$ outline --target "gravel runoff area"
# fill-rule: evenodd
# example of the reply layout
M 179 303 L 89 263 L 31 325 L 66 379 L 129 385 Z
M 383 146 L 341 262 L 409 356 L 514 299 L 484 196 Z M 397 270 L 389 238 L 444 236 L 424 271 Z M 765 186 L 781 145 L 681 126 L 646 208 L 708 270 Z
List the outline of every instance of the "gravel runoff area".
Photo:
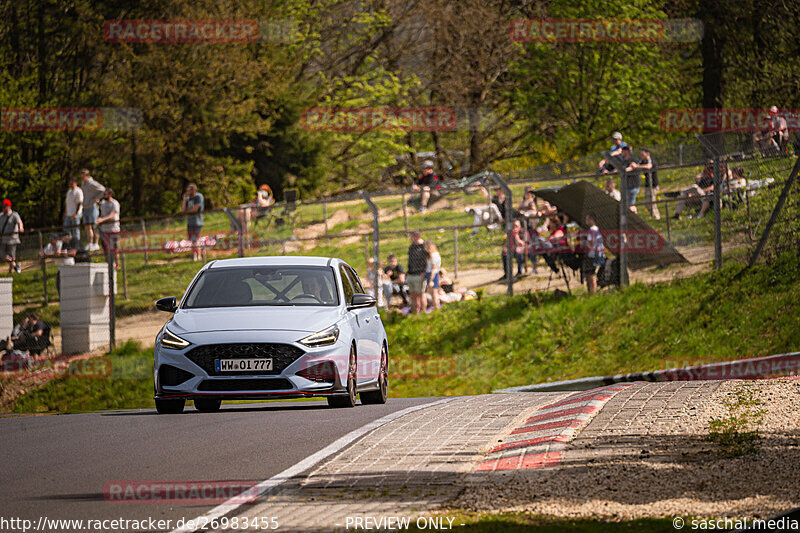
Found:
M 616 395 L 570 444 L 560 467 L 474 474 L 465 490 L 446 507 L 478 511 L 522 511 L 569 518 L 589 517 L 615 521 L 649 517 L 693 516 L 700 518 L 767 518 L 800 506 L 800 378 L 784 378 L 754 381 L 639 383 Z M 723 458 L 716 444 L 707 440 L 710 420 L 727 416 L 728 411 L 721 402 L 741 387 L 753 389 L 767 410 L 760 428 L 759 450 L 754 454 L 735 458 Z

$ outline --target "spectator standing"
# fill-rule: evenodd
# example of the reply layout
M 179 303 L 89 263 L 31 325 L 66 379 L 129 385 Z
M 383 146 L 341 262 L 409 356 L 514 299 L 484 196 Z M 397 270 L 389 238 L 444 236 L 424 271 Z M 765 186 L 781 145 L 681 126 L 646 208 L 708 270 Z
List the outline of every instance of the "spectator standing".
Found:
M 119 269 L 119 263 L 118 240 L 121 229 L 120 224 L 120 205 L 118 201 L 113 198 L 114 191 L 109 187 L 104 190 L 103 197 L 99 205 L 99 216 L 97 219 L 97 224 L 102 236 L 102 241 L 105 254 L 107 258 L 113 253 L 115 257 L 115 266 Z
M 192 255 L 194 261 L 201 260 L 202 256 L 199 244 L 199 240 L 203 225 L 204 198 L 202 194 L 198 192 L 197 185 L 193 183 L 189 183 L 186 188 L 182 201 L 182 206 L 181 211 L 187 215 L 187 232 L 188 238 L 192 243 Z
M 420 213 L 424 213 L 426 212 L 431 193 L 431 188 L 439 189 L 440 178 L 435 174 L 433 161 L 427 160 L 421 164 L 421 175 L 415 181 L 412 186 L 412 190 L 417 191 L 421 191 L 421 206 Z
M 631 163 L 630 168 L 633 170 L 644 169 L 645 189 L 645 201 L 648 202 L 646 206 L 652 217 L 656 220 L 660 220 L 660 213 L 656 203 L 658 191 L 658 178 L 655 163 L 648 149 L 642 148 L 640 151 L 640 161 Z M 638 182 L 638 172 L 637 175 Z
M 424 280 L 429 254 L 424 248 L 424 242 L 419 231 L 413 231 L 411 234 L 411 243 L 408 249 L 408 268 L 406 278 L 406 282 L 411 298 L 411 312 L 415 314 L 424 311 L 425 307 L 423 294 L 425 289 Z
M 96 251 L 100 249 L 98 233 L 94 231 L 94 226 L 96 225 L 99 211 L 98 202 L 103 198 L 105 187 L 93 179 L 88 169 L 82 169 L 80 172 L 82 183 L 81 187 L 83 199 L 83 222 L 88 241 L 86 251 Z
M 71 233 L 76 243 L 80 238 L 80 224 L 83 211 L 83 203 L 84 197 L 82 189 L 78 185 L 78 178 L 74 176 L 68 180 L 68 189 L 66 193 L 65 204 L 65 210 L 63 222 L 65 230 Z
M 621 186 L 622 194 L 626 195 L 628 207 L 634 213 L 638 212 L 635 205 L 641 183 L 640 172 L 636 172 L 637 164 L 633 158 L 632 151 L 629 146 L 622 147 L 622 163 L 625 168 L 624 176 L 621 176 Z
M 590 213 L 585 216 L 585 223 L 588 229 L 584 235 L 582 246 L 584 254 L 582 264 L 582 272 L 587 286 L 587 290 L 590 295 L 595 294 L 597 290 L 597 269 L 605 263 L 604 245 L 602 235 L 596 223 L 596 214 Z
M 14 272 L 19 273 L 21 269 L 16 261 L 16 252 L 17 246 L 20 242 L 19 233 L 25 232 L 22 220 L 20 216 L 17 212 L 12 210 L 12 202 L 8 199 L 4 199 L 2 206 L 2 213 L 0 213 L 0 250 L 3 260 L 9 263 L 9 272 Z
M 511 232 L 508 235 L 502 251 L 503 275 L 502 280 L 507 278 L 509 272 L 512 268 L 508 262 L 513 258 L 517 265 L 517 276 L 522 276 L 525 257 L 526 245 L 525 237 L 522 231 L 521 223 L 519 219 L 514 219 Z
M 387 263 L 383 270 L 384 274 L 384 278 L 382 284 L 385 299 L 388 309 L 392 295 L 397 294 L 402 298 L 404 308 L 409 305 L 407 288 L 405 284 L 406 280 L 405 278 L 406 274 L 403 268 L 399 263 L 397 256 L 394 254 L 390 254 L 387 258 Z
M 440 309 L 441 306 L 438 295 L 440 287 L 440 273 L 442 261 L 441 256 L 435 243 L 429 240 L 424 242 L 424 248 L 428 255 L 426 266 L 426 285 L 431 298 L 434 309 Z
M 612 157 L 617 157 L 621 155 L 622 149 L 629 145 L 623 141 L 622 133 L 618 132 L 614 132 L 611 137 L 613 143 L 609 150 L 609 155 Z M 614 171 L 614 167 L 604 157 L 598 164 L 598 172 L 602 174 L 608 174 Z
M 619 191 L 615 187 L 614 179 L 607 179 L 605 185 L 605 193 L 619 202 L 621 202 L 621 195 Z

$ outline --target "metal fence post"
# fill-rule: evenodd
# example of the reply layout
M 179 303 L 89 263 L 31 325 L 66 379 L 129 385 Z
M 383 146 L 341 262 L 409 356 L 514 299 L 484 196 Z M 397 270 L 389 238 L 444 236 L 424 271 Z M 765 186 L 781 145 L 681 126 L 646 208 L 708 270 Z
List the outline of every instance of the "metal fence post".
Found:
M 126 253 L 121 253 L 120 256 L 122 277 L 123 291 L 123 296 L 124 300 L 128 300 L 127 284 L 126 267 Z
M 621 197 L 619 213 L 619 251 L 618 255 L 619 263 L 619 275 L 620 287 L 626 287 L 629 283 L 627 265 L 627 252 L 626 248 L 627 244 L 626 238 L 628 205 L 627 188 L 625 183 L 627 176 L 625 165 L 621 163 L 617 157 L 612 157 L 608 151 L 602 153 L 603 157 L 616 169 L 620 177 L 620 191 Z
M 146 228 L 146 221 L 142 217 L 141 221 L 141 225 L 143 241 L 143 255 L 145 267 L 148 263 L 148 240 Z
M 379 242 L 380 238 L 379 217 L 378 208 L 367 194 L 362 191 L 362 195 L 373 215 L 373 244 L 372 248 L 373 258 L 373 285 L 374 295 L 376 302 L 379 300 L 380 283 L 379 274 Z
M 666 216 L 665 214 L 666 222 L 667 240 L 671 242 L 671 226 L 670 221 L 671 217 L 669 214 L 669 201 L 665 200 L 665 210 Z
M 407 235 L 409 231 L 408 223 L 407 206 L 407 201 L 406 194 L 404 191 L 402 194 L 402 207 L 403 215 L 404 229 L 406 233 Z
M 458 264 L 459 260 L 458 239 L 458 228 L 453 229 L 454 249 L 454 279 L 458 279 Z
M 113 251 L 109 249 L 112 247 L 110 245 L 106 255 L 107 263 L 108 280 L 109 302 L 109 349 L 112 350 L 116 348 L 115 323 L 115 292 L 114 275 L 115 275 Z
M 500 177 L 496 172 L 487 173 L 492 179 L 504 192 L 506 196 L 505 203 L 504 223 L 505 235 L 505 241 L 503 245 L 505 250 L 513 227 L 513 205 L 512 192 L 506 183 Z M 506 249 L 506 264 L 505 273 L 507 284 L 507 296 L 513 296 L 513 271 L 515 258 L 513 256 L 513 248 L 510 252 Z
M 48 289 L 47 285 L 48 281 L 46 263 L 46 258 L 42 257 L 40 262 L 41 266 L 43 280 L 44 298 L 44 304 L 46 307 L 49 303 L 48 293 Z
M 720 174 L 720 170 L 721 166 L 719 160 L 719 155 L 715 153 L 714 162 L 713 203 L 714 217 L 714 225 L 715 269 L 722 269 L 722 248 L 721 225 L 721 186 L 722 182 Z
M 48 305 L 48 297 L 47 280 L 46 263 L 46 259 L 43 257 L 41 261 L 41 265 L 43 277 L 44 301 L 44 305 Z M 37 231 L 39 243 L 39 249 L 42 250 L 44 245 L 43 242 L 43 236 L 41 231 Z
M 327 244 L 330 245 L 329 232 L 328 222 L 327 207 L 327 203 L 324 199 L 322 203 L 323 208 L 324 228 L 325 236 L 327 240 Z

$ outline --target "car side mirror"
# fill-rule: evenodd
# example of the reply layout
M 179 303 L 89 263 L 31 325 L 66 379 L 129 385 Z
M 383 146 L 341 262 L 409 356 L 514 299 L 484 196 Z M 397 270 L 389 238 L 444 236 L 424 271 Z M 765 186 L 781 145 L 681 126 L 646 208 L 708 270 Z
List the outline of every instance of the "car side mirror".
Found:
M 174 312 L 178 309 L 176 297 L 172 296 L 159 299 L 155 303 L 156 309 L 167 312 Z
M 367 294 L 354 294 L 348 307 L 349 310 L 356 309 L 372 307 L 376 305 L 376 300 L 374 297 Z

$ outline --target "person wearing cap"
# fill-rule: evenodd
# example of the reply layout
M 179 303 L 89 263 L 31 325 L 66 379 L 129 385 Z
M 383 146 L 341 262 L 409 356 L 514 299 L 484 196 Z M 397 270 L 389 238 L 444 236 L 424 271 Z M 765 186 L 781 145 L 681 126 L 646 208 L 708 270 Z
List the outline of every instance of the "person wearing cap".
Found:
M 623 141 L 622 133 L 618 132 L 614 132 L 611 136 L 613 143 L 609 150 L 609 155 L 612 157 L 619 157 L 622 153 L 622 149 L 629 145 Z M 607 174 L 614 171 L 614 167 L 604 158 L 598 163 L 598 172 L 602 174 Z
M 777 106 L 770 106 L 769 115 L 764 122 L 764 129 L 754 135 L 754 144 L 764 156 L 770 153 L 779 154 L 788 140 L 788 129 L 786 120 L 779 113 Z
M 0 255 L 5 261 L 9 263 L 9 272 L 20 273 L 20 268 L 16 261 L 16 250 L 17 246 L 20 242 L 19 233 L 25 232 L 22 220 L 20 216 L 17 212 L 12 210 L 12 202 L 8 199 L 4 199 L 2 203 L 2 213 L 0 213 Z
M 421 206 L 420 213 L 424 213 L 426 212 L 431 193 L 431 188 L 439 189 L 439 177 L 435 174 L 433 161 L 427 160 L 421 164 L 422 173 L 420 177 L 418 177 L 412 185 L 412 189 L 415 191 L 421 191 Z
M 86 249 L 89 251 L 96 251 L 100 249 L 99 244 L 99 235 L 94 228 L 97 222 L 98 214 L 98 202 L 103 198 L 105 187 L 93 179 L 89 170 L 84 168 L 80 172 L 82 183 L 81 187 L 83 195 L 83 215 L 82 219 L 88 240 Z

